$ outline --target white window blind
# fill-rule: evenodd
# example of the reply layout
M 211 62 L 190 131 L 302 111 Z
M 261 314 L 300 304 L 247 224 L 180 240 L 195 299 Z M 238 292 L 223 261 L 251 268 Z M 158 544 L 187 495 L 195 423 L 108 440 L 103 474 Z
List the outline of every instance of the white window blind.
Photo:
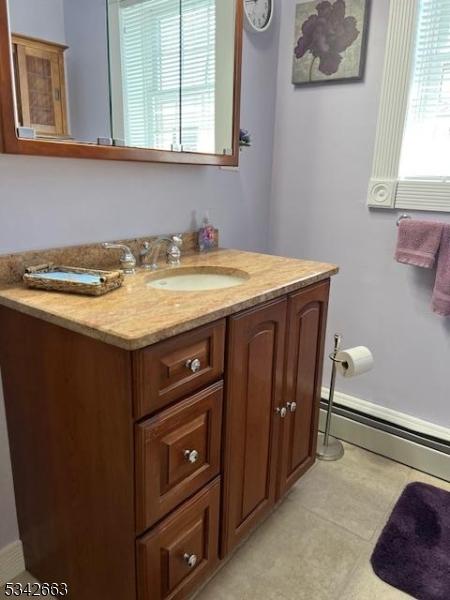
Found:
M 182 77 L 181 100 L 182 104 L 181 127 L 181 143 L 184 151 L 199 151 L 209 153 L 215 153 L 215 102 L 216 80 L 216 0 L 182 0 L 182 33 L 181 37 L 182 59 Z
M 416 38 L 415 56 L 405 132 L 403 140 L 400 167 L 400 179 L 431 179 L 450 180 L 450 0 L 420 0 Z
M 182 147 L 186 150 L 206 152 L 214 152 L 215 104 L 215 0 L 120 0 L 120 23 L 125 137 L 127 145 L 165 149 Z

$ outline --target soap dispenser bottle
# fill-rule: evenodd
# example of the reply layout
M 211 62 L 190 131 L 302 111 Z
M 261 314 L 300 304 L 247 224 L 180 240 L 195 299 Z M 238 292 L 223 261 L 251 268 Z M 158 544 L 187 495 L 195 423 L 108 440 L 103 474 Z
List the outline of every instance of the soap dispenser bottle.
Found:
M 215 230 L 214 226 L 210 223 L 209 212 L 210 211 L 206 211 L 202 226 L 199 230 L 198 235 L 198 242 L 199 250 L 202 252 L 210 250 L 215 247 L 216 243 L 215 236 Z

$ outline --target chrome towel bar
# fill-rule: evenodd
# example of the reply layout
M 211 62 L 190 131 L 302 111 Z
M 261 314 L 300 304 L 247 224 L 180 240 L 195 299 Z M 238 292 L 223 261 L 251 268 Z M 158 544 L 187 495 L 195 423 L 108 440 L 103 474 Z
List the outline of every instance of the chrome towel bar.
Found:
M 397 227 L 399 226 L 401 221 L 405 219 L 411 219 L 413 218 L 409 215 L 405 213 L 402 213 L 398 218 L 396 222 Z

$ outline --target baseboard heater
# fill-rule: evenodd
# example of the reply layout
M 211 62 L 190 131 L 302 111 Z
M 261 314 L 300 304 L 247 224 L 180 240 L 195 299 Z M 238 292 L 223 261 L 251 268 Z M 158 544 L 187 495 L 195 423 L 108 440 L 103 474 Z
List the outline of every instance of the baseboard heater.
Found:
M 439 439 L 420 432 L 416 432 L 379 418 L 368 415 L 354 409 L 343 406 L 335 401 L 333 407 L 333 414 L 337 415 L 383 432 L 423 446 L 450 456 L 450 443 L 444 440 Z M 321 398 L 321 409 L 327 411 L 328 407 L 328 399 Z

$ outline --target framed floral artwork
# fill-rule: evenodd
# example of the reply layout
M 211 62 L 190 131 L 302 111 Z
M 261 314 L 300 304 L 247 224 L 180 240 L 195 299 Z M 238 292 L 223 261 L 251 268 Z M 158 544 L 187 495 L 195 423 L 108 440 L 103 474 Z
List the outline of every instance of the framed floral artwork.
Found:
M 370 0 L 318 0 L 298 3 L 296 9 L 294 50 L 293 55 L 293 84 L 298 85 L 314 84 L 330 82 L 362 80 L 364 74 L 367 44 Z

